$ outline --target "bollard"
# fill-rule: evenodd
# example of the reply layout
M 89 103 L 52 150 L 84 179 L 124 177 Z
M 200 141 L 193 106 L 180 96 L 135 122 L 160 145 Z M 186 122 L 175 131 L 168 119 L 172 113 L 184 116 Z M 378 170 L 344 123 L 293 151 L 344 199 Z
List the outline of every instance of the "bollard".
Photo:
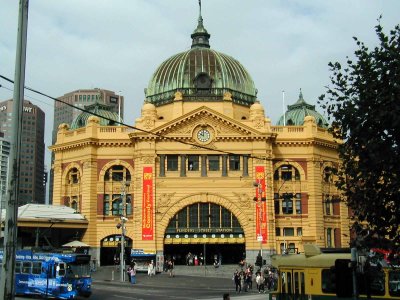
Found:
M 112 270 L 111 275 L 111 281 L 114 281 L 114 270 Z

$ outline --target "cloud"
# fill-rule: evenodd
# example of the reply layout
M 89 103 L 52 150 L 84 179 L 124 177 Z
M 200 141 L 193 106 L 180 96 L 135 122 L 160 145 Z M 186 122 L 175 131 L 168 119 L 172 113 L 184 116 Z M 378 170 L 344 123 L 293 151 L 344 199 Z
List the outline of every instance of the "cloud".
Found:
M 98 87 L 121 92 L 126 97 L 125 121 L 131 125 L 138 116 L 144 99 L 144 91 L 153 72 L 166 58 L 190 48 L 191 42 L 190 35 L 197 25 L 198 5 L 196 0 L 87 0 L 39 0 L 30 2 L 29 11 L 26 75 L 26 85 L 56 97 L 77 89 Z M 399 21 L 400 1 L 395 0 L 311 1 L 291 0 L 279 1 L 251 0 L 202 0 L 202 11 L 205 27 L 211 35 L 210 43 L 212 48 L 232 56 L 241 62 L 250 73 L 259 92 L 258 97 L 274 124 L 282 113 L 282 89 L 286 92 L 286 104 L 295 103 L 301 87 L 306 100 L 313 105 L 329 81 L 329 70 L 327 65 L 329 61 L 345 61 L 347 55 L 351 57 L 356 47 L 352 37 L 357 36 L 373 48 L 377 41 L 374 30 L 379 14 L 383 15 L 382 24 L 387 32 Z M 18 10 L 18 1 L 0 0 L 0 74 L 13 78 L 14 71 Z M 27 99 L 41 107 L 46 113 L 46 146 L 50 145 L 53 115 L 53 101 L 26 91 Z M 0 87 L 0 101 L 12 98 L 12 92 Z M 50 154 L 47 150 L 46 159 L 49 168 Z M 4 87 L 13 88 L 8 83 L 0 82 Z

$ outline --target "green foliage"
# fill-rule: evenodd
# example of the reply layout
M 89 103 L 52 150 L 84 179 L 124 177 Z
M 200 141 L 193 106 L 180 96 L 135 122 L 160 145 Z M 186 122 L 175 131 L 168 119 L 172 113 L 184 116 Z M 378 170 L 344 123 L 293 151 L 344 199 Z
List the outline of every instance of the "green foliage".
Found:
M 400 155 L 399 151 L 400 139 L 400 29 L 398 24 L 387 36 L 383 31 L 383 27 L 379 24 L 374 28 L 380 43 L 372 50 L 368 49 L 366 45 L 357 38 L 354 38 L 358 48 L 355 52 L 355 60 L 347 59 L 347 64 L 344 69 L 338 62 L 328 64 L 332 73 L 330 77 L 331 85 L 327 87 L 327 93 L 319 97 L 319 102 L 326 111 L 332 124 L 331 131 L 335 137 L 340 139 L 344 142 L 339 145 L 339 154 L 342 161 L 342 166 L 338 173 L 339 180 L 337 185 L 343 192 L 348 205 L 352 210 L 358 224 L 368 221 L 369 231 L 388 238 L 398 247 L 400 243 Z

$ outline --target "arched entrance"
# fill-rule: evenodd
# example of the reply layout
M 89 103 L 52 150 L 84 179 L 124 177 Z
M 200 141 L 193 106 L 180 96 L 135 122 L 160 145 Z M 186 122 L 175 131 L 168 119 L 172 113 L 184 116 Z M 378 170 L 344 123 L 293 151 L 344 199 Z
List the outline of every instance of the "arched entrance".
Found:
M 121 235 L 110 235 L 101 240 L 100 259 L 100 265 L 104 266 L 109 265 L 114 265 L 114 256 L 119 258 L 121 249 Z M 132 246 L 132 239 L 125 236 L 125 257 L 129 260 L 131 250 Z
M 244 231 L 236 217 L 229 210 L 222 206 L 214 203 L 210 203 L 198 202 L 185 207 L 178 212 L 170 221 L 166 230 L 164 238 L 164 254 L 167 259 L 174 257 L 176 264 L 189 264 L 188 253 L 192 256 L 197 256 L 199 263 L 202 256 L 206 264 L 213 264 L 216 258 L 219 263 L 226 264 L 237 263 L 245 257 L 245 246 Z M 192 263 L 196 262 L 193 258 Z

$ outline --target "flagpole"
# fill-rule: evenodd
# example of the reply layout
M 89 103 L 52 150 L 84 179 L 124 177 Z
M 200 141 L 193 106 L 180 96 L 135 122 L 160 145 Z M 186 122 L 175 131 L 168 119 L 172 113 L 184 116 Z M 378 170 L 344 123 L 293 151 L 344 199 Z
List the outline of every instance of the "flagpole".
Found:
M 285 92 L 286 91 L 282 90 L 282 96 L 283 112 L 283 125 L 286 126 L 286 122 L 285 109 Z

